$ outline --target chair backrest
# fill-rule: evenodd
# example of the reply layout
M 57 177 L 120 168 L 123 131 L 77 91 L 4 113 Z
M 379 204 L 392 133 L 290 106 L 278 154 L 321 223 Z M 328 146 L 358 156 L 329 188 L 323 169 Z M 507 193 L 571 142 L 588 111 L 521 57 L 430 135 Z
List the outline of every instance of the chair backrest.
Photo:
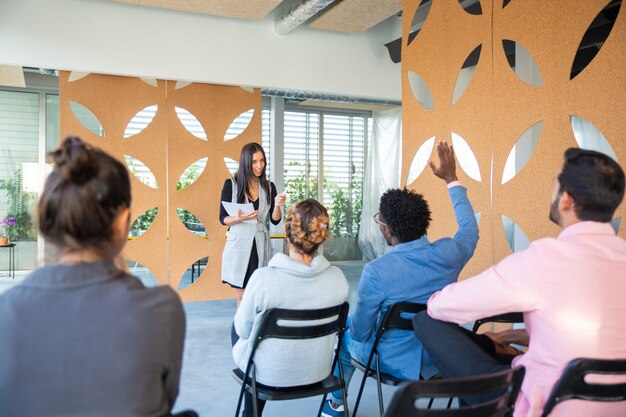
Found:
M 318 309 L 296 310 L 275 308 L 265 311 L 261 320 L 253 345 L 250 358 L 254 358 L 254 354 L 259 344 L 264 340 L 269 338 L 288 339 L 310 339 L 322 337 L 335 333 L 339 334 L 339 343 L 344 332 L 349 308 L 349 304 L 346 302 L 336 306 Z
M 397 329 L 413 331 L 412 319 L 415 314 L 426 309 L 426 305 L 417 303 L 407 302 L 399 302 L 390 306 L 382 320 L 379 328 L 379 332 L 383 332 L 390 329 Z M 408 318 L 407 315 L 411 315 Z
M 513 312 L 511 313 L 506 313 L 489 317 L 483 318 L 475 321 L 472 331 L 476 333 L 481 326 L 486 323 L 492 322 L 501 323 L 524 323 L 523 313 L 517 312 Z
M 548 416 L 555 406 L 560 402 L 572 399 L 607 402 L 626 401 L 626 382 L 616 383 L 590 383 L 585 380 L 586 375 L 592 374 L 603 375 L 621 375 L 626 376 L 626 359 L 616 360 L 604 360 L 581 358 L 570 361 L 559 380 L 555 385 L 548 400 L 545 405 L 542 417 Z
M 523 367 L 516 368 L 478 376 L 421 381 L 412 381 L 402 386 L 395 394 L 386 412 L 385 417 L 500 417 L 509 414 L 515 403 L 525 371 Z M 457 408 L 448 409 L 436 408 L 420 408 L 416 406 L 418 399 L 423 398 L 455 398 L 473 399 L 472 405 L 462 405 Z

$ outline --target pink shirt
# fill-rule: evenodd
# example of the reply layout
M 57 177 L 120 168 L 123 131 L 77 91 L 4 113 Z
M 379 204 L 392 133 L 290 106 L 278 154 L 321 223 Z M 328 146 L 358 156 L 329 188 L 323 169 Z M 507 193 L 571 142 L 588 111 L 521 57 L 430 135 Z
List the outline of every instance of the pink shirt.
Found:
M 566 227 L 556 239 L 546 238 L 535 241 L 526 250 L 510 255 L 494 266 L 474 277 L 448 286 L 433 295 L 428 302 L 428 314 L 433 318 L 456 323 L 470 322 L 480 318 L 507 312 L 524 312 L 524 321 L 530 336 L 530 345 L 527 353 L 515 359 L 514 364 L 525 366 L 526 373 L 515 411 L 514 417 L 535 417 L 540 415 L 553 386 L 570 360 L 580 357 L 615 359 L 626 359 L 626 241 L 616 236 L 609 223 L 582 222 Z M 626 416 L 626 402 L 598 403 L 571 400 L 556 406 L 551 416 Z

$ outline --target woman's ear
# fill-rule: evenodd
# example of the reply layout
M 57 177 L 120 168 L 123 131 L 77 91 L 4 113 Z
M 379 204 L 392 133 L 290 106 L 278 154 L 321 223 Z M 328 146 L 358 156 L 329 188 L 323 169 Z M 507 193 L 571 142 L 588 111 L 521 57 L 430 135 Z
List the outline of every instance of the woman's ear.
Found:
M 127 207 L 119 210 L 115 217 L 113 225 L 113 237 L 121 243 L 124 243 L 120 246 L 123 247 L 128 237 L 129 230 L 130 226 L 130 208 Z

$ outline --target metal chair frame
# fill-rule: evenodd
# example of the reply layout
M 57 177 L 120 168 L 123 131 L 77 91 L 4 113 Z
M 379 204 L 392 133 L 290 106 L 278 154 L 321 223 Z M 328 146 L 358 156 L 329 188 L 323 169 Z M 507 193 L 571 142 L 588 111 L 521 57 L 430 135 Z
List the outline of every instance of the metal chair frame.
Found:
M 607 402 L 626 401 L 626 382 L 609 384 L 610 383 L 589 383 L 584 380 L 587 374 L 610 375 L 626 375 L 626 359 L 616 360 L 606 360 L 582 358 L 578 358 L 569 362 L 561 377 L 554 387 L 544 407 L 542 417 L 547 417 L 558 403 L 572 399 Z
M 414 381 L 406 383 L 396 392 L 384 417 L 499 417 L 508 416 L 513 410 L 521 385 L 525 371 L 523 367 L 516 368 L 478 376 L 422 381 Z M 493 397 L 471 405 L 462 405 L 458 408 L 446 409 L 417 408 L 416 403 L 418 398 L 447 398 L 456 397 L 461 398 L 474 397 L 489 394 Z
M 244 393 L 246 390 L 252 394 L 255 399 L 253 406 L 254 417 L 258 417 L 257 399 L 268 400 L 286 400 L 309 397 L 324 394 L 318 413 L 318 417 L 320 416 L 328 393 L 341 389 L 343 394 L 346 416 L 349 417 L 346 388 L 340 356 L 340 352 L 343 335 L 345 330 L 349 306 L 346 302 L 337 306 L 319 309 L 300 310 L 280 309 L 269 309 L 264 313 L 252 346 L 250 357 L 244 373 L 239 368 L 233 369 L 233 376 L 241 386 L 235 417 L 239 416 Z M 271 338 L 297 340 L 312 339 L 326 336 L 337 333 L 338 341 L 329 376 L 320 382 L 310 385 L 294 387 L 270 387 L 256 382 L 256 370 L 254 358 L 258 346 L 265 340 Z M 340 378 L 333 377 L 332 370 L 338 363 Z M 284 320 L 297 325 L 283 326 L 278 323 Z M 332 319 L 326 323 L 318 324 L 322 319 Z M 307 324 L 306 321 L 316 321 L 316 324 Z
M 380 358 L 378 352 L 378 344 L 385 331 L 395 329 L 409 331 L 413 332 L 412 318 L 406 318 L 401 316 L 404 314 L 415 314 L 426 309 L 426 305 L 409 302 L 399 302 L 390 306 L 385 314 L 377 331 L 375 337 L 366 366 L 352 357 L 352 364 L 364 373 L 359 389 L 352 416 L 356 416 L 364 388 L 367 377 L 373 377 L 377 382 L 380 417 L 384 415 L 384 408 L 381 383 L 392 386 L 396 386 L 405 381 L 388 374 L 380 372 Z M 372 363 L 375 356 L 375 369 L 372 369 Z

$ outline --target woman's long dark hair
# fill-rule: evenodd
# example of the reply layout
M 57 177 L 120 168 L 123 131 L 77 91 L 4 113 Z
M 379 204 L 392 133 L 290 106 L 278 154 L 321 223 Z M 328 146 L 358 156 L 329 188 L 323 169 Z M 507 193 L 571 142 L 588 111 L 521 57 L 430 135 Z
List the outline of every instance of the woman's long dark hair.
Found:
M 238 187 L 237 194 L 237 201 L 245 201 L 246 195 L 250 182 L 256 178 L 252 170 L 252 165 L 253 155 L 258 152 L 262 153 L 264 160 L 266 164 L 259 178 L 261 187 L 266 191 L 267 203 L 270 204 L 271 197 L 270 192 L 270 184 L 266 177 L 267 159 L 263 147 L 257 143 L 252 142 L 245 145 L 242 149 L 240 154 L 238 171 L 235 175 L 235 179 Z

